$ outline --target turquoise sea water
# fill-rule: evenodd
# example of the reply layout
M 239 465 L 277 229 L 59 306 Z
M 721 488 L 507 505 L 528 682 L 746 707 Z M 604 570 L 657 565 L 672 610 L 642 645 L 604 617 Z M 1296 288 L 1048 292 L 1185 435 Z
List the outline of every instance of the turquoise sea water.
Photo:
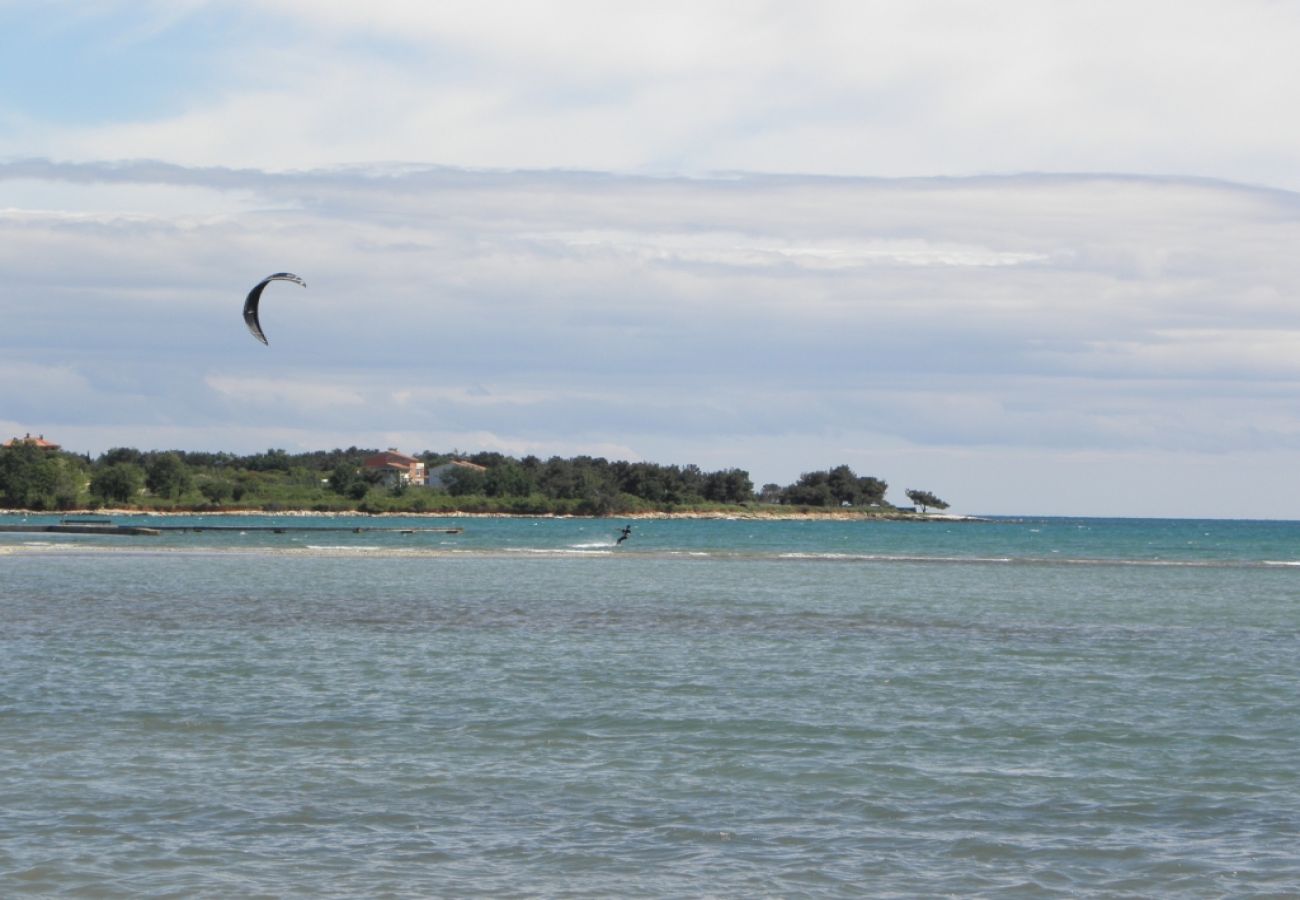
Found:
M 228 526 L 336 526 L 340 531 L 174 531 L 152 538 L 0 533 L 0 896 L 500 896 L 1296 896 L 1300 881 L 1300 523 L 1034 519 L 974 523 L 635 521 L 631 541 L 613 546 L 621 520 L 254 519 L 219 519 Z M 464 533 L 349 530 L 463 526 Z

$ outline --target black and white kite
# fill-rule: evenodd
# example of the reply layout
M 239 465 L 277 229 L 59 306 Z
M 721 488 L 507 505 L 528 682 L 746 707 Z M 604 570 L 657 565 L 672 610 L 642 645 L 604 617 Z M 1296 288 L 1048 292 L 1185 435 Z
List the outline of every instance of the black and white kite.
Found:
M 293 282 L 306 288 L 306 283 L 299 276 L 289 273 L 281 272 L 268 276 L 254 286 L 247 296 L 243 309 L 244 320 L 251 334 L 264 344 L 270 345 L 261 328 L 258 316 L 259 303 L 264 288 L 272 281 L 280 280 Z

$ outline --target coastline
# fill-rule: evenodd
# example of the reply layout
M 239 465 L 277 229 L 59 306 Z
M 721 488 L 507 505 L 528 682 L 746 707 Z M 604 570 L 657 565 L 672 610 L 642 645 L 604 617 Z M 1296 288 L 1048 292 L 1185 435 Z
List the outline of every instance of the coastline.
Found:
M 50 511 L 0 509 L 0 516 L 55 516 L 62 517 L 91 516 L 107 518 L 120 517 L 211 517 L 234 516 L 299 518 L 454 519 L 458 518 L 559 519 L 652 520 L 841 521 L 972 522 L 988 521 L 981 517 L 939 512 L 902 512 L 839 510 L 801 510 L 669 511 L 643 511 L 619 515 L 587 516 L 568 514 L 518 514 L 514 513 L 446 511 L 426 512 L 379 512 L 298 510 L 232 509 L 186 511 L 119 508 Z

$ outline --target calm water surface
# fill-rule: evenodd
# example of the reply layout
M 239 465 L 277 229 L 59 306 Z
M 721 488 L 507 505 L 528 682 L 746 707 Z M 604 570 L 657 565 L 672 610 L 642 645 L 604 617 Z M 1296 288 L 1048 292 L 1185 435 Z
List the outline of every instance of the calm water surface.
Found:
M 628 544 L 612 546 L 621 523 L 586 520 L 230 520 L 234 527 L 338 525 L 338 532 L 201 531 L 137 538 L 0 533 L 0 896 L 980 896 L 1283 896 L 1300 894 L 1300 523 L 1042 519 L 952 524 L 710 521 L 638 521 Z M 350 530 L 463 526 L 464 534 Z

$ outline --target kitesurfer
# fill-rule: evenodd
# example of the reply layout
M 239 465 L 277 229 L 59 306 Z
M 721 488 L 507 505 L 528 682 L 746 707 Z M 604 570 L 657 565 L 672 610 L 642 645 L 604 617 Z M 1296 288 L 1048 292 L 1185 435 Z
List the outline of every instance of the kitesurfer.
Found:
M 632 530 L 630 525 L 626 525 L 621 531 L 620 535 L 616 541 L 616 545 L 620 544 L 629 538 Z

